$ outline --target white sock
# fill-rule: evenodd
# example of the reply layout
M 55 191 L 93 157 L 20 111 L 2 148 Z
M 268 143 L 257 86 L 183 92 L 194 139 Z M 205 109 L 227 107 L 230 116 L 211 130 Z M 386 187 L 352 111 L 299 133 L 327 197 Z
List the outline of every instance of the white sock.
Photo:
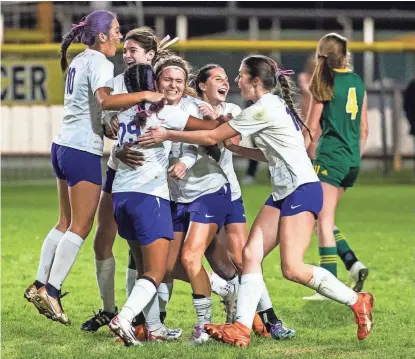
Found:
M 215 273 L 213 272 L 210 276 L 211 290 L 216 294 L 222 297 L 226 296 L 228 293 L 226 289 L 227 281 L 222 278 Z
M 96 277 L 99 289 L 100 294 L 103 304 L 103 311 L 111 313 L 115 313 L 115 290 L 114 286 L 115 278 L 115 266 L 116 264 L 113 256 L 109 258 L 104 260 L 99 260 L 95 259 Z
M 201 325 L 207 324 L 211 323 L 211 313 L 212 301 L 211 297 L 205 297 L 203 298 L 196 298 L 198 299 L 193 298 L 193 305 L 196 311 L 196 312 L 198 319 L 198 324 Z
M 247 274 L 243 274 L 241 278 L 241 283 L 239 288 L 239 292 L 237 304 L 237 310 L 236 321 L 240 322 L 248 328 L 252 328 L 253 321 L 260 298 L 265 289 L 265 282 L 264 284 L 262 273 L 251 273 Z
M 266 285 L 265 284 L 265 288 L 260 298 L 257 308 L 257 312 L 261 312 L 271 308 L 273 306 L 270 298 L 269 295 Z
M 130 296 L 133 289 L 135 285 L 136 281 L 137 272 L 135 269 L 131 269 L 127 267 L 126 272 L 126 294 L 127 298 Z
M 159 301 L 159 297 L 158 295 L 154 295 L 153 297 L 143 310 L 143 313 L 146 320 L 146 325 L 149 331 L 154 331 L 162 327 L 163 324 L 161 323 L 160 316 Z
M 46 237 L 43 243 L 40 256 L 37 274 L 36 276 L 36 280 L 44 284 L 47 284 L 50 272 L 55 254 L 56 249 L 60 240 L 63 237 L 64 233 L 60 231 L 55 228 L 52 228 Z
M 157 291 L 158 295 L 159 311 L 162 312 L 166 312 L 166 309 L 171 297 L 172 292 L 173 288 L 173 283 L 161 283 L 158 288 Z
M 157 289 L 152 282 L 146 279 L 142 279 L 137 280 L 133 289 L 130 295 L 119 314 L 126 319 L 131 323 L 135 316 L 139 314 L 147 305 L 151 301 L 153 297 L 156 293 Z
M 66 278 L 75 262 L 80 249 L 84 242 L 82 238 L 73 232 L 67 231 L 62 238 L 59 243 L 56 249 L 55 256 L 52 267 L 50 272 L 50 276 L 48 282 L 57 289 L 60 290 L 62 284 Z
M 307 286 L 315 290 L 319 293 L 337 302 L 350 306 L 356 303 L 358 297 L 356 292 L 349 288 L 328 271 L 321 267 L 313 266 L 313 276 L 311 280 Z

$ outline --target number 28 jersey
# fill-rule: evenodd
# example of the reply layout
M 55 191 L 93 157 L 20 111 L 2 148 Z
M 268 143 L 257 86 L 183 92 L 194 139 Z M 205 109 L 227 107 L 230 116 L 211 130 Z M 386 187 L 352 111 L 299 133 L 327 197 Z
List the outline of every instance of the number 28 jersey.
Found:
M 315 160 L 325 164 L 331 164 L 354 167 L 360 165 L 360 132 L 361 112 L 365 91 L 364 83 L 360 76 L 347 70 L 334 70 L 335 75 L 334 80 L 334 96 L 332 100 L 325 102 L 321 119 L 322 134 L 318 143 Z
M 56 144 L 62 145 L 102 156 L 103 152 L 103 129 L 101 123 L 101 110 L 95 98 L 95 92 L 100 88 L 105 87 L 106 82 L 113 78 L 114 65 L 101 53 L 91 49 L 87 49 L 75 57 L 71 63 L 67 73 L 65 86 L 64 107 L 64 116 L 60 130 L 54 140 Z

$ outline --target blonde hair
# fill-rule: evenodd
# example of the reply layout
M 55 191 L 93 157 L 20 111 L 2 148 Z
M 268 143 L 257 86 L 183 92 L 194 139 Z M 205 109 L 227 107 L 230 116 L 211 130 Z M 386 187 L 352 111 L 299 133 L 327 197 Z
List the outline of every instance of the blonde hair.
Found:
M 349 55 L 347 51 L 347 39 L 339 34 L 333 33 L 329 33 L 320 39 L 317 47 L 316 56 L 316 65 L 311 80 L 310 91 L 314 99 L 319 102 L 323 102 L 331 100 L 334 95 L 334 69 L 341 68 L 350 67 L 349 62 Z

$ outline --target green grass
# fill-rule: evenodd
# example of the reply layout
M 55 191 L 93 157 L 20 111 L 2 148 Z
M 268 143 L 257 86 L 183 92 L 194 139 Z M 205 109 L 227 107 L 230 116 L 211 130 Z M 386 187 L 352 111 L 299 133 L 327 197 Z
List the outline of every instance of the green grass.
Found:
M 62 301 L 72 320 L 72 327 L 65 327 L 40 316 L 32 305 L 23 299 L 23 290 L 33 281 L 37 268 L 38 258 L 44 237 L 56 220 L 57 206 L 55 187 L 2 187 L 2 344 L 2 357 L 10 359 L 33 358 L 152 358 L 305 358 L 335 358 L 382 359 L 415 357 L 415 302 L 414 279 L 415 247 L 414 243 L 415 225 L 414 215 L 415 189 L 413 185 L 381 185 L 378 180 L 376 185 L 360 184 L 346 195 L 339 208 L 337 224 L 349 240 L 358 257 L 371 269 L 365 290 L 372 291 L 376 298 L 374 317 L 375 323 L 373 334 L 364 342 L 357 342 L 356 330 L 351 311 L 344 306 L 331 302 L 305 302 L 300 298 L 313 293 L 309 289 L 284 280 L 280 272 L 279 255 L 275 250 L 264 262 L 264 274 L 277 314 L 284 319 L 285 324 L 297 330 L 297 337 L 291 341 L 283 342 L 254 338 L 248 350 L 211 342 L 199 347 L 191 347 L 187 340 L 196 317 L 192 305 L 189 285 L 177 281 L 168 311 L 167 325 L 184 329 L 183 340 L 174 343 L 148 344 L 141 348 L 126 348 L 115 343 L 107 330 L 102 330 L 95 334 L 85 334 L 79 330 L 79 325 L 101 305 L 95 278 L 92 236 L 88 238 L 64 286 L 71 293 Z M 125 302 L 124 276 L 128 253 L 126 243 L 121 239 L 117 239 L 114 251 L 117 262 L 116 279 L 116 297 L 119 307 Z M 248 220 L 252 222 L 258 210 L 269 195 L 269 188 L 266 184 L 244 188 L 243 192 Z M 309 263 L 318 264 L 317 245 L 315 237 L 305 257 Z M 215 296 L 213 310 L 214 322 L 223 322 L 224 314 L 219 299 Z M 339 277 L 344 281 L 348 277 L 341 261 L 338 266 Z

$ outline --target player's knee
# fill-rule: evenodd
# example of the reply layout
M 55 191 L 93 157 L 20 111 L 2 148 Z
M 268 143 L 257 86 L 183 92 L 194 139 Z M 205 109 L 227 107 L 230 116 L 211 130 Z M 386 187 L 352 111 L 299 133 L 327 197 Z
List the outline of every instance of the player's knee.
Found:
M 181 260 L 183 265 L 186 269 L 192 269 L 196 267 L 200 267 L 201 265 L 201 260 L 200 255 L 197 254 L 197 252 L 189 248 L 183 248 L 181 256 Z
M 244 264 L 249 263 L 257 262 L 261 262 L 262 258 L 251 248 L 248 246 L 246 246 L 243 250 L 242 255 Z
M 143 276 L 150 278 L 155 282 L 157 288 L 159 286 L 163 279 L 165 275 L 165 270 L 159 268 L 157 269 L 144 272 Z
M 76 223 L 72 222 L 68 230 L 78 235 L 82 238 L 85 239 L 89 234 L 92 228 L 93 224 L 93 219 L 91 220 L 87 219 L 89 220 L 85 220 L 81 222 L 83 223 Z

